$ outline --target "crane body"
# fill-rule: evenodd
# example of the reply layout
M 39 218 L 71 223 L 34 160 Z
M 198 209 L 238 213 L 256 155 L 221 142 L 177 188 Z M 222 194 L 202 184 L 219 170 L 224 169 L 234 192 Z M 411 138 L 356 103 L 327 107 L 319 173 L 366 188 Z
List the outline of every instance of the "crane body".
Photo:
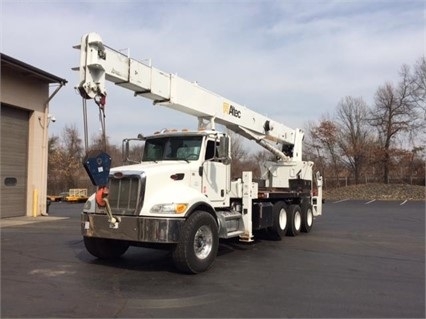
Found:
M 76 46 L 80 51 L 79 81 L 78 89 L 84 99 L 93 99 L 102 104 L 107 94 L 105 82 L 110 82 L 134 92 L 134 95 L 150 99 L 155 104 L 167 107 L 193 116 L 198 119 L 198 130 L 166 130 L 144 137 L 144 151 L 140 162 L 110 169 L 107 185 L 97 185 L 99 190 L 88 199 L 82 213 L 82 232 L 87 250 L 95 256 L 101 258 L 116 258 L 122 255 L 129 246 L 163 246 L 171 249 L 174 263 L 179 270 L 196 274 L 210 268 L 216 257 L 219 240 L 236 237 L 245 242 L 252 242 L 257 231 L 264 230 L 274 239 L 280 239 L 286 235 L 294 236 L 301 232 L 309 232 L 312 228 L 314 217 L 322 214 L 322 178 L 319 174 L 313 175 L 313 163 L 302 159 L 303 130 L 293 129 L 191 82 L 138 61 L 104 45 L 100 36 L 94 32 L 83 36 L 80 45 Z M 231 143 L 229 134 L 217 130 L 216 123 L 242 136 L 254 141 L 272 153 L 275 160 L 262 163 L 260 180 L 254 180 L 252 171 L 243 172 L 242 177 L 231 179 Z M 98 157 L 88 165 L 87 172 L 105 171 L 101 163 L 105 157 Z M 314 181 L 317 185 L 317 195 L 313 193 Z

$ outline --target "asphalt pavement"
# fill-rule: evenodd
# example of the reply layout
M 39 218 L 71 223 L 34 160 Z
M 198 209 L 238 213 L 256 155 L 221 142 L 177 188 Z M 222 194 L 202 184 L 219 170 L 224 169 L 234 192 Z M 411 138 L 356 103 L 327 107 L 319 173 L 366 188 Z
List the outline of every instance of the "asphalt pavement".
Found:
M 323 216 L 316 218 L 311 233 L 285 238 L 281 241 L 270 241 L 260 237 L 252 244 L 245 244 L 232 240 L 221 242 L 219 254 L 212 269 L 199 275 L 184 275 L 174 270 L 169 253 L 165 251 L 132 247 L 119 261 L 107 262 L 98 260 L 85 251 L 80 232 L 80 211 L 83 204 L 51 203 L 48 217 L 1 219 L 1 318 L 178 318 L 224 317 L 229 318 L 288 318 L 425 318 L 425 202 L 342 201 L 325 203 Z

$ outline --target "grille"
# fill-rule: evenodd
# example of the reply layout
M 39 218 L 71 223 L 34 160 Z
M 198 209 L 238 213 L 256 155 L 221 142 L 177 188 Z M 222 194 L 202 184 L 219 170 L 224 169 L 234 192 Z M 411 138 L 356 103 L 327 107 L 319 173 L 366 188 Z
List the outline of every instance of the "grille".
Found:
M 109 193 L 108 197 L 111 208 L 113 214 L 124 215 L 137 215 L 143 204 L 144 193 L 145 189 L 145 178 L 141 178 L 140 176 L 130 175 L 132 176 L 126 176 L 120 179 L 110 178 Z

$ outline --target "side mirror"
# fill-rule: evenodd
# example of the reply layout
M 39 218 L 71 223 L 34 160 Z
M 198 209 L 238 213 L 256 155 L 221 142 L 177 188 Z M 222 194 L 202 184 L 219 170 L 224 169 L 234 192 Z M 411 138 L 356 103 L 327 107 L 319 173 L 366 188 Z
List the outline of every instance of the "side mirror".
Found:
M 135 158 L 131 158 L 131 156 L 135 157 L 135 155 L 133 154 L 135 150 L 133 148 L 135 147 L 134 143 L 131 148 L 130 144 L 133 143 L 143 142 L 146 140 L 145 139 L 140 133 L 137 138 L 126 138 L 122 140 L 122 158 L 123 164 L 130 164 L 139 163 L 141 159 L 139 155 Z
M 122 144 L 122 159 L 123 163 L 124 163 L 128 162 L 129 158 L 130 147 L 129 146 L 129 139 L 123 139 Z
M 229 158 L 229 152 L 228 154 L 229 146 L 229 137 L 227 136 L 221 136 L 219 142 L 218 150 L 218 154 L 219 158 Z
M 231 159 L 229 151 L 230 145 L 230 140 L 229 136 L 221 136 L 219 140 L 219 145 L 217 151 L 219 159 L 222 159 L 224 164 L 228 165 L 230 163 Z

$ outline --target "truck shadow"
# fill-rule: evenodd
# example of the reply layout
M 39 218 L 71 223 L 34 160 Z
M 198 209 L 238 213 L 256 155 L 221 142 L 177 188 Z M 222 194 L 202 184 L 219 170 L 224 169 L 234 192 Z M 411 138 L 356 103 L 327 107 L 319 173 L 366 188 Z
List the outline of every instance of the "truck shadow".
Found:
M 171 250 L 154 248 L 138 247 L 130 247 L 126 253 L 121 258 L 110 260 L 96 258 L 86 251 L 82 240 L 74 240 L 67 243 L 75 250 L 75 257 L 86 264 L 105 266 L 120 269 L 140 271 L 147 271 L 179 273 L 173 265 Z M 256 233 L 255 240 L 249 243 L 241 242 L 238 238 L 220 239 L 218 249 L 217 258 L 237 252 L 254 250 L 259 245 L 265 244 L 271 240 L 266 234 L 260 233 Z
M 243 251 L 252 250 L 257 242 L 257 241 L 250 243 L 241 242 L 238 238 L 231 238 L 229 239 L 221 239 L 219 243 L 219 247 L 217 256 L 220 256 L 232 253 L 236 251 Z
M 227 239 L 221 239 L 220 241 L 218 255 L 219 256 L 225 255 L 237 251 L 248 251 L 255 250 L 259 245 L 263 245 L 269 242 L 279 241 L 282 239 L 275 238 L 266 232 L 267 231 L 256 231 L 254 235 L 254 240 L 251 242 L 246 242 L 240 241 L 239 237 Z
M 128 251 L 120 258 L 111 260 L 100 259 L 93 256 L 85 249 L 82 240 L 67 243 L 77 250 L 75 257 L 86 264 L 105 266 L 113 268 L 138 271 L 144 271 L 167 272 L 178 273 L 173 264 L 171 251 L 162 249 L 139 247 L 130 247 Z M 231 254 L 238 251 L 248 251 L 253 250 L 256 245 L 261 241 L 257 239 L 254 243 L 248 243 L 240 242 L 237 237 L 230 239 L 220 239 L 217 257 L 218 259 L 222 256 Z

